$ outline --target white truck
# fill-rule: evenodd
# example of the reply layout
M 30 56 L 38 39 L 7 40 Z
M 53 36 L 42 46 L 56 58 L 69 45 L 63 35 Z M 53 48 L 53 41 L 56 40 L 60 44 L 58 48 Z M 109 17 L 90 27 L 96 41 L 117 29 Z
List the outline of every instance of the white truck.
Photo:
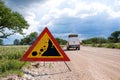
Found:
M 80 50 L 80 42 L 77 34 L 72 34 L 68 35 L 67 48 L 68 51 L 70 48 L 73 48 L 77 50 L 77 49 Z

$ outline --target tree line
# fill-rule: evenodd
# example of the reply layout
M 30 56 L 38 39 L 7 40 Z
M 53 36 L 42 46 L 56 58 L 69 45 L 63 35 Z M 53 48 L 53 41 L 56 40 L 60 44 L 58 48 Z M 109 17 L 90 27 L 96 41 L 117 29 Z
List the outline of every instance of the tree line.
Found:
M 82 41 L 83 44 L 97 44 L 110 43 L 119 43 L 120 41 L 120 31 L 115 31 L 112 33 L 111 34 L 108 38 L 100 37 L 94 37 L 89 39 L 83 40 Z M 31 45 L 36 39 L 38 35 L 38 33 L 36 32 L 35 32 L 31 33 L 31 34 L 24 37 L 24 38 L 20 40 L 16 39 L 14 41 L 14 45 Z M 68 42 L 66 40 L 59 38 L 55 38 L 60 45 L 64 45 Z
M 27 35 L 23 37 L 23 38 L 19 40 L 20 39 L 15 39 L 13 42 L 14 45 L 31 45 L 37 37 L 38 35 L 38 33 L 37 32 L 34 32 L 30 33 L 30 35 Z
M 16 45 L 30 45 L 35 41 L 38 36 L 38 33 L 36 32 L 31 32 L 33 33 L 29 33 L 31 34 L 23 37 L 25 38 L 20 39 L 22 40 L 16 39 L 14 40 L 13 44 Z M 60 45 L 64 45 L 68 42 L 66 40 L 59 38 L 55 38 Z
M 111 34 L 108 38 L 100 37 L 95 37 L 88 39 L 82 41 L 83 44 L 96 44 L 109 43 L 119 43 L 120 41 L 120 31 L 115 31 L 112 33 Z

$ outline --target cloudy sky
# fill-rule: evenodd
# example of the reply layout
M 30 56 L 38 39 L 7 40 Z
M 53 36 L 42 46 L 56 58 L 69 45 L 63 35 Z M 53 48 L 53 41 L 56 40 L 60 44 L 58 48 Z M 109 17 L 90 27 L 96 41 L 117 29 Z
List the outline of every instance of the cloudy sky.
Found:
M 52 33 L 55 37 L 60 37 L 66 39 L 67 35 L 71 33 L 75 33 L 79 34 L 79 38 L 81 39 L 85 39 L 93 37 L 107 37 L 113 32 L 117 30 L 120 30 L 120 0 L 2 0 L 5 2 L 5 6 L 6 5 L 14 11 L 16 11 L 23 15 L 30 25 L 29 29 L 28 30 L 24 30 L 25 33 L 28 34 L 35 31 L 39 33 L 47 26 Z M 4 40 L 4 43 L 9 44 L 13 42 L 15 38 L 19 39 L 23 37 L 22 36 L 18 34 L 14 34 L 16 35 L 11 36 Z

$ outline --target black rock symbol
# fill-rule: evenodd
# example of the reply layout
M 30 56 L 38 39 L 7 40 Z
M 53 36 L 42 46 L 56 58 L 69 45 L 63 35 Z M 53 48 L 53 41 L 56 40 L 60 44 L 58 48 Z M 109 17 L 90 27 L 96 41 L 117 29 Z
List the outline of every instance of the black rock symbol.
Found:
M 47 50 L 41 55 L 44 56 L 60 56 L 60 55 L 53 44 L 52 43 L 50 39 L 49 38 L 48 46 Z
M 32 51 L 32 56 L 36 56 L 37 54 L 37 52 L 35 50 L 33 53 Z

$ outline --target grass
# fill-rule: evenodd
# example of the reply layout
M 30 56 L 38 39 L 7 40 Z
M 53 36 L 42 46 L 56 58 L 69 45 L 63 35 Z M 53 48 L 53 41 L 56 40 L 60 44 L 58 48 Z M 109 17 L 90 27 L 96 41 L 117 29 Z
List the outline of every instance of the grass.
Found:
M 120 49 L 120 43 L 105 43 L 103 44 L 84 44 L 82 45 L 95 47 L 100 47 L 111 48 Z
M 0 46 L 0 77 L 5 77 L 12 74 L 17 74 L 18 76 L 22 76 L 23 74 L 22 70 L 20 68 L 24 63 L 25 62 L 21 62 L 20 59 L 21 59 L 23 55 L 29 47 L 30 46 Z M 31 63 L 28 62 L 22 67 L 29 67 L 27 66 Z M 59 45 L 63 48 L 65 46 L 63 45 Z M 50 63 L 49 67 L 53 66 L 51 64 Z
M 110 43 L 108 44 L 103 44 L 104 47 L 109 48 L 113 48 L 120 49 L 120 43 Z
M 23 74 L 23 73 L 20 68 L 21 66 L 24 62 L 22 62 L 21 63 L 20 58 L 22 58 L 23 55 L 28 48 L 28 46 L 0 46 L 0 77 L 4 77 L 11 74 L 16 74 L 20 76 L 24 75 Z M 27 62 L 28 63 L 23 66 L 26 67 L 30 64 Z

